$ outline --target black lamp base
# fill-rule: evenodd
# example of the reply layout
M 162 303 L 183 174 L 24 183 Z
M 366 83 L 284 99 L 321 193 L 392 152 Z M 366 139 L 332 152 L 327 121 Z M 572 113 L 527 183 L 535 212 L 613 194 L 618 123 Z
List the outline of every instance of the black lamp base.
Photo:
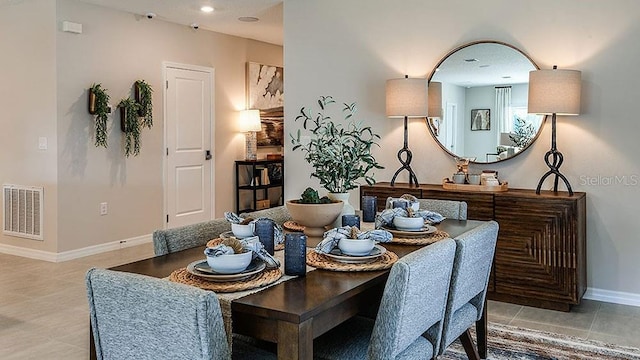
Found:
M 391 186 L 394 186 L 396 178 L 402 170 L 407 170 L 409 173 L 409 184 L 413 186 L 414 182 L 416 186 L 419 186 L 416 174 L 414 172 L 410 167 L 410 163 L 412 159 L 412 155 L 411 151 L 407 148 L 403 148 L 398 152 L 397 156 L 399 160 L 402 165 L 395 173 L 391 181 Z M 402 157 L 403 153 L 407 156 L 404 160 Z
M 397 157 L 402 165 L 395 173 L 391 181 L 391 186 L 394 186 L 396 178 L 401 171 L 406 170 L 409 172 L 409 184 L 419 186 L 416 175 L 410 166 L 412 158 L 412 154 L 408 147 L 408 118 L 406 115 L 404 118 L 404 145 L 402 149 L 398 152 Z M 403 160 L 403 154 L 405 155 Z
M 538 184 L 536 190 L 536 194 L 540 194 L 541 188 L 545 179 L 551 175 L 555 175 L 553 192 L 558 192 L 558 179 L 562 179 L 565 184 L 570 196 L 573 196 L 573 191 L 569 182 L 565 176 L 558 171 L 563 161 L 563 155 L 556 149 L 556 114 L 553 112 L 552 119 L 552 145 L 550 150 L 545 155 L 545 162 L 550 169 L 543 175 Z

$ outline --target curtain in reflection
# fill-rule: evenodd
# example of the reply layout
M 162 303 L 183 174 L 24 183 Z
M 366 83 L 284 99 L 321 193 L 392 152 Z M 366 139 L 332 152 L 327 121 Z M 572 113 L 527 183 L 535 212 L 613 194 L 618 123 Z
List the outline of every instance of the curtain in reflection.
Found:
M 509 115 L 509 111 L 511 104 L 511 89 L 510 85 L 505 87 L 495 87 L 495 111 L 496 115 L 495 118 L 499 127 L 499 131 L 497 132 L 498 140 L 498 144 L 500 144 L 500 133 L 512 133 L 514 129 L 513 128 L 513 122 Z

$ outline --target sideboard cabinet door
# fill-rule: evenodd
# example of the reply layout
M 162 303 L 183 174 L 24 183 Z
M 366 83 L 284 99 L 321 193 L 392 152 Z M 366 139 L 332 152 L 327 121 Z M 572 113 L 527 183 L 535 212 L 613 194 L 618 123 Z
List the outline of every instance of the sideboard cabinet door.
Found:
M 584 193 L 578 193 L 572 196 L 549 193 L 538 195 L 530 191 L 515 191 L 495 194 L 495 219 L 500 226 L 494 264 L 495 292 L 490 298 L 555 309 L 569 311 L 571 305 L 579 304 L 586 287 L 586 250 L 585 197 Z

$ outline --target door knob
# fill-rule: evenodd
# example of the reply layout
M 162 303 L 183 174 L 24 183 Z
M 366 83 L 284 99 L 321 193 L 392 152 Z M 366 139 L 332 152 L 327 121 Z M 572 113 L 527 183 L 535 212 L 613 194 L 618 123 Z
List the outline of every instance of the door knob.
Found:
M 205 160 L 211 160 L 212 157 L 211 152 L 210 150 L 206 150 Z

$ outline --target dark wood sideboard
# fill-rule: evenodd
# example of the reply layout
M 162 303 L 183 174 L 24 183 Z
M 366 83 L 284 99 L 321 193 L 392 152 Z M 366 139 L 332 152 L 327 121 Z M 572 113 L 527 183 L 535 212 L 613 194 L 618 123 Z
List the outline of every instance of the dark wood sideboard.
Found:
M 570 311 L 572 305 L 578 305 L 586 289 L 586 193 L 576 191 L 572 197 L 566 192 L 542 191 L 539 195 L 533 190 L 513 189 L 503 192 L 487 192 L 446 190 L 440 185 L 429 185 L 411 186 L 397 183 L 393 186 L 384 182 L 369 186 L 360 186 L 360 194 L 377 196 L 378 211 L 384 209 L 387 196 L 398 197 L 406 193 L 421 198 L 466 201 L 468 206 L 468 218 L 476 220 L 496 220 L 500 227 L 488 295 L 489 299 L 564 311 Z

